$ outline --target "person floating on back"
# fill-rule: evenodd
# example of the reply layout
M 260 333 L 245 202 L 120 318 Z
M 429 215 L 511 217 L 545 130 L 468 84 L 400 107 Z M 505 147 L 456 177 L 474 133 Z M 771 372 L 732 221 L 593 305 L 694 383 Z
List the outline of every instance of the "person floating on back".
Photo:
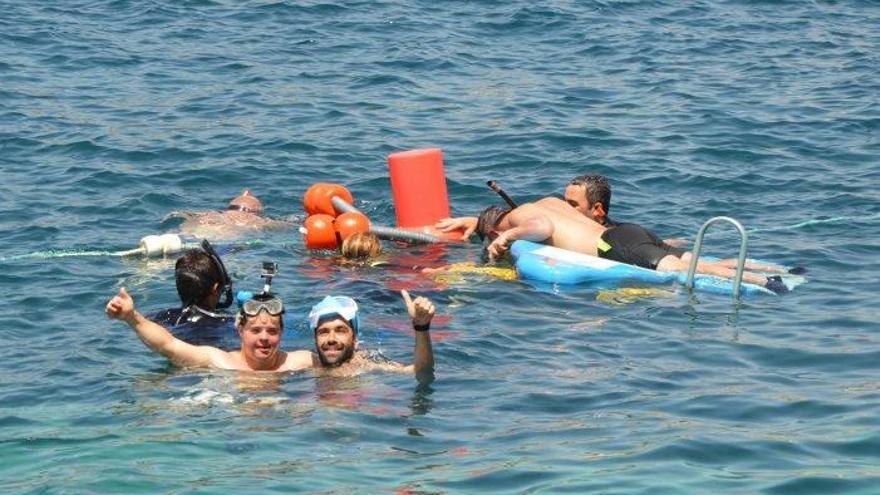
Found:
M 263 203 L 248 189 L 244 189 L 241 194 L 230 201 L 224 211 L 185 212 L 173 212 L 165 218 L 179 217 L 185 219 L 180 228 L 180 234 L 215 240 L 230 240 L 239 238 L 266 230 L 276 230 L 294 228 L 294 223 L 286 221 L 272 219 L 265 216 L 263 212 Z

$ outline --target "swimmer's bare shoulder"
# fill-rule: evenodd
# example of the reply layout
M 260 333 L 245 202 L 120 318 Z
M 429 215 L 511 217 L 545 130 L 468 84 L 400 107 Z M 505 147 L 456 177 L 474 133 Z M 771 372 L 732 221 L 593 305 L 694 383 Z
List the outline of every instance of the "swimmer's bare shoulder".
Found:
M 281 368 L 282 371 L 296 371 L 305 369 L 314 368 L 316 363 L 317 357 L 313 352 L 305 350 L 298 350 L 286 353 L 286 358 Z

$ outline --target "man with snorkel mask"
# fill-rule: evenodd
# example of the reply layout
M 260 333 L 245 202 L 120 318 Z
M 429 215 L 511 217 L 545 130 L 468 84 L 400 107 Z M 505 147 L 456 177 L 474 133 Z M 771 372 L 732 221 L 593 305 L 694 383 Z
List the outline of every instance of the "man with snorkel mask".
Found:
M 357 304 L 350 298 L 337 296 L 327 297 L 311 310 L 308 326 L 314 331 L 317 353 L 304 350 L 288 352 L 279 349 L 284 324 L 282 316 L 285 311 L 282 300 L 270 290 L 271 275 L 262 293 L 244 302 L 236 318 L 235 326 L 241 340 L 240 350 L 226 351 L 210 346 L 195 346 L 176 338 L 164 327 L 146 318 L 135 310 L 133 300 L 123 287 L 108 303 L 105 310 L 108 317 L 126 322 L 147 346 L 166 357 L 178 366 L 247 371 L 269 371 L 273 372 L 294 371 L 311 368 L 328 371 L 332 374 L 350 375 L 373 369 L 414 372 L 420 377 L 433 371 L 433 356 L 428 328 L 435 311 L 434 305 L 423 296 L 412 300 L 406 291 L 401 292 L 411 318 L 415 332 L 415 356 L 413 365 L 406 366 L 396 363 L 376 363 L 355 351 L 357 343 L 356 333 L 359 323 Z
M 258 296 L 246 302 L 236 317 L 236 327 L 241 341 L 239 350 L 225 351 L 215 347 L 193 345 L 177 338 L 164 327 L 146 318 L 135 310 L 133 299 L 122 287 L 118 294 L 107 303 L 106 312 L 109 317 L 126 322 L 147 346 L 166 357 L 174 364 L 183 367 L 191 367 L 246 371 L 293 371 L 307 367 L 311 360 L 309 351 L 284 352 L 279 349 L 283 327 L 284 306 L 280 299 L 271 294 Z
M 366 353 L 357 350 L 360 322 L 358 305 L 352 298 L 344 296 L 327 296 L 312 308 L 309 314 L 309 328 L 314 334 L 316 350 L 316 362 L 314 367 L 332 375 L 349 376 L 376 369 L 409 373 L 415 373 L 419 376 L 433 371 L 433 354 L 429 331 L 429 326 L 435 312 L 434 304 L 425 297 L 418 297 L 413 300 L 406 290 L 402 290 L 401 295 L 410 314 L 415 335 L 414 360 L 410 366 L 395 362 L 377 362 L 367 357 Z

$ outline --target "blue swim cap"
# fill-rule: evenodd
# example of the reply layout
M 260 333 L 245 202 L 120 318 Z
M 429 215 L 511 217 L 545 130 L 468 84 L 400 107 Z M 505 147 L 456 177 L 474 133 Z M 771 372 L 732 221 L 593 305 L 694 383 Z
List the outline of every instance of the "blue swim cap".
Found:
M 345 296 L 327 296 L 312 308 L 309 314 L 309 328 L 313 333 L 322 321 L 331 316 L 338 316 L 348 321 L 355 335 L 357 335 L 359 326 L 358 309 L 358 305 L 352 298 Z

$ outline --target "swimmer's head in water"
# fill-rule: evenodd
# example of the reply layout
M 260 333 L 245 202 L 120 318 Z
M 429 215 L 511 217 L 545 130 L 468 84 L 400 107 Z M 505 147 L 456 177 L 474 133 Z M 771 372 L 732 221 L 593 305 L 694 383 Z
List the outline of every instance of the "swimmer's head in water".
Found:
M 205 251 L 197 249 L 189 249 L 175 263 L 175 283 L 183 307 L 197 305 L 209 310 L 215 307 L 219 298 L 218 288 L 223 285 L 222 276 L 219 268 Z
M 476 230 L 477 235 L 483 240 L 488 236 L 492 241 L 497 235 L 496 228 L 505 215 L 509 213 L 512 209 L 499 206 L 490 206 L 482 211 L 479 215 Z
M 227 209 L 229 210 L 249 212 L 255 214 L 259 214 L 263 211 L 263 206 L 259 199 L 254 196 L 249 189 L 245 189 L 241 194 L 232 200 L 230 202 Z
M 256 365 L 261 369 L 271 368 L 273 362 L 277 365 L 279 357 L 279 346 L 283 332 L 283 320 L 280 314 L 274 316 L 266 311 L 259 311 L 255 316 L 236 319 L 236 325 L 241 341 L 241 351 L 246 361 Z
M 327 296 L 312 308 L 309 315 L 309 325 L 315 336 L 315 344 L 319 359 L 324 366 L 330 367 L 339 366 L 352 358 L 356 346 L 359 321 L 357 304 L 353 299 L 343 296 Z
M 381 242 L 375 234 L 363 232 L 365 233 L 356 233 L 344 240 L 341 249 L 341 253 L 345 258 L 353 260 L 367 260 L 378 256 L 381 252 Z
M 356 334 L 359 327 L 359 320 L 358 315 L 359 309 L 357 304 L 352 298 L 345 296 L 327 296 L 317 304 L 312 307 L 308 317 L 310 330 L 314 332 L 322 322 L 332 318 L 340 317 L 347 321 Z

